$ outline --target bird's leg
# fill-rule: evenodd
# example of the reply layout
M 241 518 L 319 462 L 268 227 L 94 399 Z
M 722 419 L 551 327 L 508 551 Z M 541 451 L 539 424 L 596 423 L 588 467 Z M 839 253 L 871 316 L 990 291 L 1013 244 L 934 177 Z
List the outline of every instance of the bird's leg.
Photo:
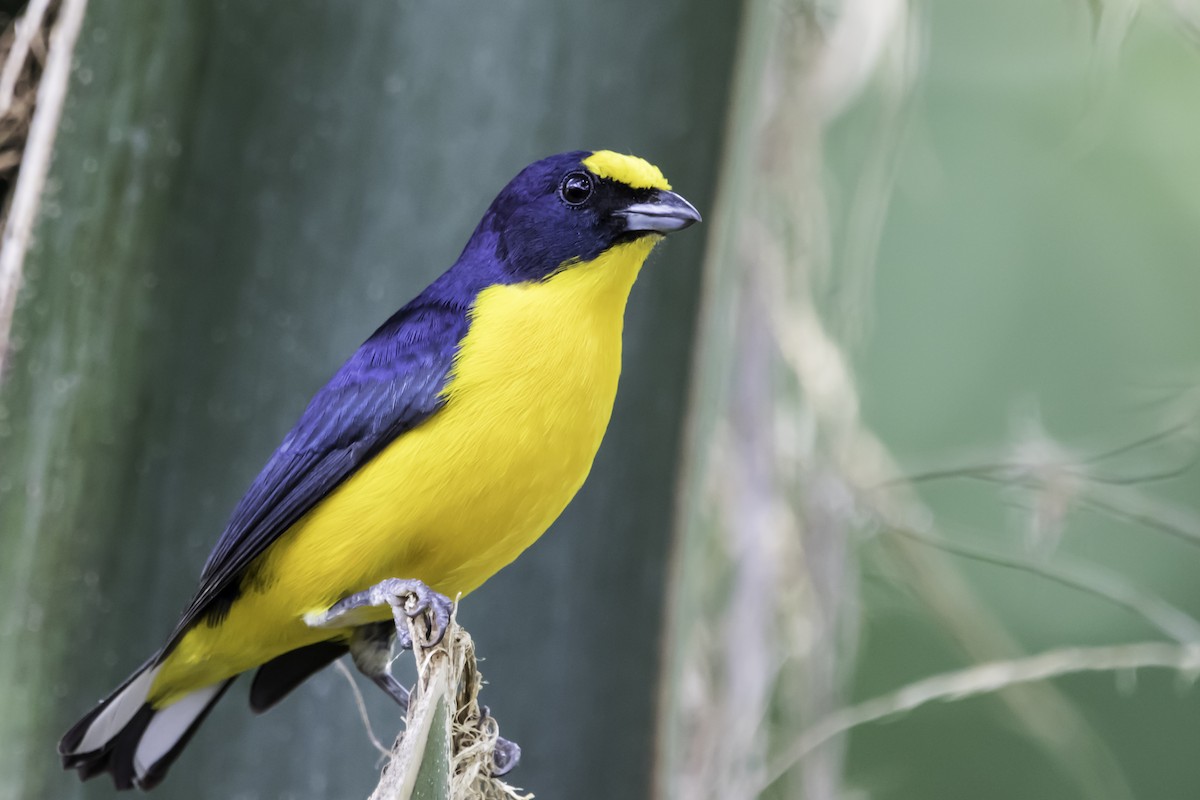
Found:
M 325 611 L 305 615 L 305 621 L 310 627 L 329 628 L 356 627 L 373 622 L 366 610 L 386 606 L 391 607 L 397 633 L 402 649 L 411 649 L 412 643 L 407 621 L 429 612 L 432 626 L 425 646 L 433 647 L 441 641 L 449 624 L 453 603 L 449 598 L 434 591 L 419 580 L 392 578 L 383 581 L 365 590 L 345 597 Z
M 388 623 L 375 623 L 356 628 L 350 642 L 350 653 L 355 665 L 361 673 L 370 679 L 395 701 L 401 710 L 406 715 L 409 705 L 410 691 L 393 676 L 391 671 L 392 657 L 392 641 L 395 634 L 395 627 Z
M 356 628 L 350 642 L 350 652 L 354 663 L 361 673 L 370 679 L 398 704 L 403 713 L 407 714 L 411 692 L 395 678 L 391 672 L 392 656 L 392 640 L 397 628 L 388 623 L 373 623 Z M 496 742 L 493 753 L 493 775 L 502 776 L 511 771 L 519 761 L 522 749 L 516 743 L 500 737 Z M 485 718 L 489 713 L 484 706 L 481 710 Z

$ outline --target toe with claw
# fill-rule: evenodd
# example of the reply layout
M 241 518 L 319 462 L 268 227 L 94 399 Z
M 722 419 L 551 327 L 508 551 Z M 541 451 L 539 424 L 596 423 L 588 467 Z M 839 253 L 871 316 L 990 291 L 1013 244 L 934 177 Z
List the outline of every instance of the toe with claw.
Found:
M 305 620 L 309 626 L 321 628 L 335 628 L 358 627 L 372 620 L 366 609 L 391 606 L 401 646 L 406 649 L 412 648 L 412 641 L 408 621 L 427 614 L 430 627 L 421 645 L 431 647 L 441 642 L 449 625 L 453 603 L 448 597 L 436 592 L 419 580 L 392 578 L 381 582 L 363 591 L 347 596 L 323 612 L 306 615 Z
M 422 638 L 422 647 L 433 647 L 441 642 L 449 626 L 453 605 L 449 598 L 432 590 L 422 582 L 413 580 L 396 580 L 388 588 L 390 596 L 388 602 L 392 607 L 397 631 L 398 641 L 402 649 L 410 649 L 414 646 L 408 620 L 415 619 L 425 616 L 429 626 Z
M 493 753 L 493 767 L 492 774 L 497 777 L 505 776 L 514 769 L 519 762 L 521 754 L 521 747 L 515 742 L 500 737 L 497 741 Z
M 492 776 L 501 777 L 509 773 L 518 765 L 521 755 L 521 748 L 517 743 L 499 736 L 493 750 L 493 763 Z M 480 709 L 482 720 L 486 720 L 491 714 L 489 707 L 481 704 Z

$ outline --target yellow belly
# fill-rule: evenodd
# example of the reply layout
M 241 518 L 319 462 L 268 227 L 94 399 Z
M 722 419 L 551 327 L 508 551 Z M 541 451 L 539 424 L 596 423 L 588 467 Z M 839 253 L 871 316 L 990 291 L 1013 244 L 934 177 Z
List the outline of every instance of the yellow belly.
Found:
M 399 437 L 281 537 L 259 560 L 259 579 L 240 596 L 220 625 L 199 624 L 186 634 L 165 661 L 150 695 L 159 708 L 190 691 L 239 673 L 291 650 L 338 634 L 305 626 L 303 614 L 324 610 L 339 599 L 390 577 L 417 578 L 448 597 L 471 592 L 535 541 L 559 515 L 584 482 L 609 421 L 620 371 L 622 321 L 627 297 L 642 263 L 659 238 L 653 235 L 613 249 L 591 262 L 571 266 L 544 282 L 490 287 L 479 295 L 447 389 L 445 407 L 428 421 Z M 377 619 L 391 617 L 384 608 Z

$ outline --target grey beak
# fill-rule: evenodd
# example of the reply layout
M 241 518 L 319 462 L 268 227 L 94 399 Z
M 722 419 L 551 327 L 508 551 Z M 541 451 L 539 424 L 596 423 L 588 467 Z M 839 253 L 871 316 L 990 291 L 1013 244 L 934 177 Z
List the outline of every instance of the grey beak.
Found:
M 615 213 L 624 219 L 626 232 L 654 232 L 663 234 L 683 229 L 701 220 L 701 216 L 695 207 L 680 195 L 670 191 L 655 190 L 648 202 L 634 204 Z

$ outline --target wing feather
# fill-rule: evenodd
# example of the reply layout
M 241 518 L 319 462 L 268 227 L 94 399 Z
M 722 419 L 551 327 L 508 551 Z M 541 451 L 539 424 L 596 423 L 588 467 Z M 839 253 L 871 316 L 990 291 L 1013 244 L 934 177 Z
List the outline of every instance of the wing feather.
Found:
M 202 571 L 200 584 L 163 653 L 167 653 L 189 627 L 208 614 L 222 614 L 236 595 L 254 560 L 291 526 L 394 439 L 435 414 L 444 404 L 443 392 L 452 370 L 454 354 L 469 324 L 467 307 L 418 300 L 402 309 L 371 336 L 316 395 L 240 501 Z

